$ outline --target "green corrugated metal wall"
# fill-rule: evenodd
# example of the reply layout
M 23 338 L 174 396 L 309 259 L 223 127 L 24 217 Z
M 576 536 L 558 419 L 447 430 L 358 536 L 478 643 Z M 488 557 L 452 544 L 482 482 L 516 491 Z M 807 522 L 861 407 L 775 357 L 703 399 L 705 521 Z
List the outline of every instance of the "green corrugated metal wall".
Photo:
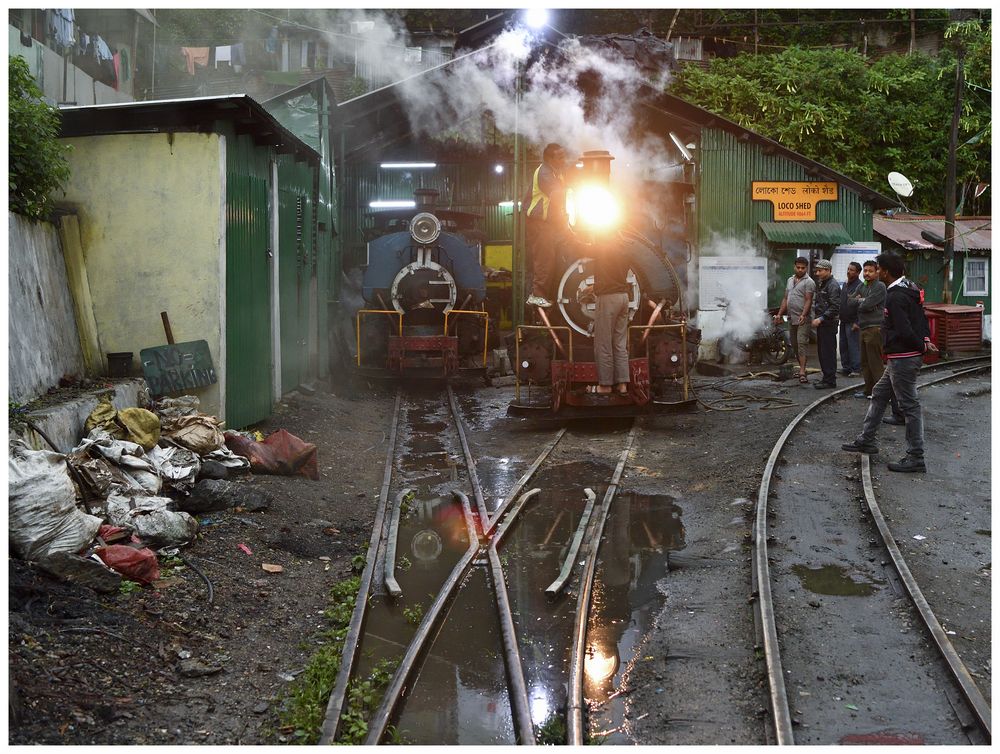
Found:
M 902 251 L 899 247 L 890 248 L 884 249 L 894 251 L 901 254 L 905 262 L 907 277 L 924 289 L 926 302 L 941 302 L 943 298 L 943 254 L 938 251 L 919 252 Z M 952 298 L 954 304 L 973 306 L 979 301 L 984 302 L 984 314 L 991 314 L 991 296 L 967 296 L 961 295 L 963 287 L 965 254 L 956 253 L 953 267 Z
M 513 200 L 512 187 L 513 164 L 506 162 L 502 173 L 498 174 L 493 170 L 497 162 L 483 162 L 474 163 L 439 163 L 434 169 L 383 169 L 376 163 L 349 163 L 343 180 L 344 198 L 342 235 L 345 265 L 350 266 L 365 263 L 364 231 L 372 226 L 369 202 L 376 200 L 412 200 L 414 189 L 433 188 L 439 190 L 438 207 L 477 214 L 482 217 L 478 224 L 488 240 L 511 239 L 513 232 L 512 208 L 499 206 L 501 202 Z M 419 156 L 407 157 L 394 157 L 393 161 L 417 161 L 423 159 Z
M 278 253 L 281 366 L 281 392 L 288 392 L 309 379 L 309 301 L 312 280 L 318 257 L 315 246 L 314 201 L 315 170 L 308 164 L 295 161 L 292 155 L 281 155 L 278 160 Z M 326 342 L 325 329 L 321 329 L 321 342 Z M 326 309 L 324 297 L 320 306 L 320 312 Z
M 270 148 L 255 146 L 250 136 L 234 134 L 229 124 L 218 129 L 226 135 L 226 419 L 229 428 L 244 427 L 267 417 L 271 411 L 272 375 L 270 269 L 268 254 L 270 243 Z
M 771 248 L 758 223 L 773 220 L 771 203 L 751 200 L 752 181 L 802 181 L 823 180 L 807 174 L 805 167 L 777 154 L 765 154 L 761 145 L 742 141 L 731 133 L 717 129 L 703 129 L 699 154 L 699 166 L 697 224 L 700 248 L 705 248 L 714 235 L 748 239 L 761 250 Z M 821 202 L 817 204 L 816 222 L 840 222 L 855 241 L 872 241 L 872 207 L 853 191 L 840 184 L 837 202 Z M 783 281 L 792 274 L 795 255 L 794 250 L 771 250 L 769 256 L 777 265 L 769 284 L 769 306 L 780 304 Z

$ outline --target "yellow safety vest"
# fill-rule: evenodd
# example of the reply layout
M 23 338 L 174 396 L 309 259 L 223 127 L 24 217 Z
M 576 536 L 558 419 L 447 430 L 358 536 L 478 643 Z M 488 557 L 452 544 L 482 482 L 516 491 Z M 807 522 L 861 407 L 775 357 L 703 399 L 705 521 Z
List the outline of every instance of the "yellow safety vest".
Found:
M 528 217 L 534 217 L 535 208 L 541 203 L 542 211 L 541 218 L 543 221 L 548 219 L 551 198 L 541 190 L 539 184 L 539 176 L 540 170 L 545 166 L 543 162 L 535 171 L 533 175 L 531 198 L 527 212 Z

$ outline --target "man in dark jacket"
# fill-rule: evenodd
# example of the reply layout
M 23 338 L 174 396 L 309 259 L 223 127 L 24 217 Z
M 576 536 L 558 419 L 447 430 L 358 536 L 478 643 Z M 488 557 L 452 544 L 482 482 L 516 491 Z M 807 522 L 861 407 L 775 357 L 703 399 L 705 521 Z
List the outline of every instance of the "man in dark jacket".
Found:
M 901 472 L 925 472 L 922 414 L 916 391 L 916 380 L 925 352 L 938 350 L 930 340 L 929 329 L 920 299 L 920 290 L 904 277 L 904 264 L 896 255 L 882 254 L 877 257 L 880 279 L 887 285 L 884 318 L 881 331 L 883 348 L 888 363 L 884 373 L 873 389 L 873 397 L 864 421 L 863 429 L 854 442 L 842 445 L 844 450 L 869 454 L 878 453 L 874 441 L 889 400 L 890 389 L 895 393 L 900 409 L 905 417 L 907 453 L 900 461 L 888 463 L 889 470 Z
M 812 322 L 817 334 L 817 349 L 822 375 L 822 380 L 814 384 L 815 389 L 836 388 L 836 345 L 841 295 L 839 283 L 833 278 L 832 263 L 828 260 L 819 260 L 816 264 L 815 274 L 817 279 L 817 286 L 812 308 L 814 318 Z
M 861 348 L 861 369 L 864 380 L 863 390 L 854 393 L 855 398 L 871 398 L 873 389 L 885 370 L 883 358 L 881 328 L 884 317 L 886 286 L 878 277 L 878 264 L 873 260 L 866 260 L 863 266 L 864 283 L 854 296 L 858 312 L 858 321 L 854 326 L 860 332 Z M 905 420 L 890 386 L 890 403 L 892 410 L 892 415 L 883 419 L 884 423 L 903 426 Z
M 842 373 L 845 377 L 861 372 L 860 357 L 860 331 L 855 327 L 858 321 L 858 308 L 857 301 L 854 297 L 862 285 L 861 277 L 862 267 L 858 262 L 853 261 L 848 264 L 845 281 L 841 288 L 839 345 Z
M 565 243 L 570 233 L 566 212 L 566 191 L 563 173 L 566 163 L 566 152 L 560 144 L 550 143 L 543 150 L 543 162 L 533 174 L 531 190 L 526 207 L 526 245 L 532 271 L 531 294 L 525 303 L 540 307 L 550 307 L 553 295 L 553 277 L 556 267 L 559 247 Z

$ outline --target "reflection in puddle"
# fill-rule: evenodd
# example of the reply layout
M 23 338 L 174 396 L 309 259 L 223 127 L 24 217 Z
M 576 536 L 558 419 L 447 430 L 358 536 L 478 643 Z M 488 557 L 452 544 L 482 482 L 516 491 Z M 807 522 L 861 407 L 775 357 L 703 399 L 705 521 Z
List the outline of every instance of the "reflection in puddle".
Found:
M 813 568 L 803 565 L 796 565 L 791 567 L 805 589 L 814 593 L 839 596 L 868 596 L 875 592 L 875 585 L 867 581 L 856 581 L 844 567 L 830 565 Z
M 596 740 L 609 744 L 635 743 L 626 725 L 629 697 L 615 692 L 629 686 L 629 676 L 643 655 L 643 647 L 652 631 L 655 618 L 662 606 L 663 596 L 655 585 L 669 570 L 668 553 L 685 548 L 685 531 L 681 518 L 682 511 L 670 496 L 653 496 L 624 493 L 616 499 L 607 522 L 593 594 L 584 668 L 585 675 L 584 696 L 593 707 L 588 726 L 591 732 L 615 731 Z

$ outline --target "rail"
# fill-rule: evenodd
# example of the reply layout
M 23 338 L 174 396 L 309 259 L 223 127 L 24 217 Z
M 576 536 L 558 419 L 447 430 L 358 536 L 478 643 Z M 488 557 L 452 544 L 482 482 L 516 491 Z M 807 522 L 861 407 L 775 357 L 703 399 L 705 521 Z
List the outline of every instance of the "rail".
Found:
M 772 720 L 778 745 L 795 745 L 794 737 L 779 649 L 773 598 L 770 585 L 767 544 L 767 503 L 770 493 L 770 485 L 778 459 L 788 438 L 797 426 L 816 408 L 840 396 L 856 390 L 856 386 L 849 386 L 828 393 L 809 404 L 795 417 L 791 420 L 774 445 L 766 463 L 758 495 L 752 541 L 753 547 L 752 589 L 757 595 L 756 603 L 763 636 L 765 660 L 768 678 Z M 932 371 L 972 361 L 980 361 L 990 357 L 975 357 L 954 361 L 939 361 L 920 370 Z

